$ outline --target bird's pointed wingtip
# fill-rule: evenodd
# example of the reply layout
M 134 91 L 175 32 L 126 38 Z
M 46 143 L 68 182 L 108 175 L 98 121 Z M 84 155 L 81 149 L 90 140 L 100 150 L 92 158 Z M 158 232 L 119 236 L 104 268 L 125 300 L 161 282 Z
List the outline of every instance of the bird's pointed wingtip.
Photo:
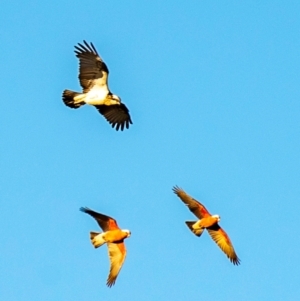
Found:
M 241 261 L 238 257 L 232 260 L 232 262 L 233 264 L 237 266 L 241 264 Z
M 82 212 L 86 213 L 88 209 L 89 211 L 89 208 L 87 207 L 81 207 L 78 209 Z
M 110 288 L 115 284 L 116 278 L 108 278 L 107 281 L 106 285 L 108 285 L 106 286 Z
M 179 191 L 182 190 L 178 185 L 174 185 L 172 188 L 172 191 L 176 194 L 178 194 Z

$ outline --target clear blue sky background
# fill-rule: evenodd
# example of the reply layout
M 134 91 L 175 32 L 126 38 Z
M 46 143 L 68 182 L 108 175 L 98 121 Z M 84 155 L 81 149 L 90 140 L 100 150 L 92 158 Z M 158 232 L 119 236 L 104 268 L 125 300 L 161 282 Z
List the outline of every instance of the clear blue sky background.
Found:
M 296 0 L 278 1 L 138 1 L 73 1 L 3 0 L 0 13 L 1 53 L 0 167 L 1 171 L 0 255 L 0 299 L 5 301 L 126 300 L 136 301 L 169 300 L 297 300 L 300 293 L 300 246 L 298 229 L 300 205 L 299 173 L 300 95 L 299 89 L 300 69 L 300 2 Z M 109 87 L 129 107 L 134 124 L 128 131 L 116 132 L 94 108 L 86 106 L 75 111 L 65 106 L 60 97 L 65 88 L 80 90 L 78 80 L 78 62 L 74 54 L 74 45 L 84 39 L 93 42 L 110 69 Z M 126 242 L 127 258 L 115 286 L 109 290 L 105 284 L 109 268 L 106 246 L 95 251 L 89 240 L 89 231 L 99 229 L 94 220 L 78 210 L 83 205 L 116 218 L 120 226 L 132 230 L 132 235 Z M 207 206 L 211 213 L 221 215 L 221 224 L 230 236 L 241 262 L 240 267 L 233 266 L 206 233 L 200 238 L 194 237 L 183 222 L 194 218 L 170 189 L 176 184 Z

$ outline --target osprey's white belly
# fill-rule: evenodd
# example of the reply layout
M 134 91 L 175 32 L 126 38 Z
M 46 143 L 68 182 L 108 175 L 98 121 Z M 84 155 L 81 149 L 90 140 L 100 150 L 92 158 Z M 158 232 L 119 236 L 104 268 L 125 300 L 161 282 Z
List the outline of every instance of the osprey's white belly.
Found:
M 96 87 L 92 89 L 87 93 L 86 92 L 84 100 L 87 104 L 94 105 L 100 105 L 104 103 L 109 91 L 107 88 L 108 87 L 104 87 L 98 88 Z

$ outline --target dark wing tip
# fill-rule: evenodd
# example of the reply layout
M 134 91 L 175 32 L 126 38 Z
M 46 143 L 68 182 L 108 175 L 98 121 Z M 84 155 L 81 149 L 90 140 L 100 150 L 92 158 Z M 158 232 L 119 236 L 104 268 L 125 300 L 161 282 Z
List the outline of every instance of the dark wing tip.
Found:
M 234 258 L 230 258 L 230 261 L 235 265 L 240 265 L 241 261 L 237 256 Z
M 91 41 L 90 44 L 90 45 L 94 52 L 98 55 L 98 53 L 95 47 Z M 84 42 L 86 43 L 85 40 Z
M 80 207 L 80 209 L 78 209 L 82 212 L 87 213 L 89 213 L 87 212 L 91 210 L 87 207 Z
M 102 114 L 109 123 L 114 128 L 118 131 L 119 130 L 123 131 L 125 128 L 128 129 L 130 124 L 133 124 L 130 116 L 129 111 L 125 104 L 121 103 L 117 105 L 108 105 L 110 106 L 105 105 L 101 105 L 95 106 L 100 113 L 101 114 Z
M 110 288 L 115 284 L 116 280 L 116 278 L 112 278 L 114 279 L 108 279 L 106 285 Z
M 129 114 L 128 112 L 128 119 L 126 120 L 122 123 L 111 123 L 113 129 L 114 128 L 114 126 L 117 131 L 120 129 L 122 132 L 125 128 L 128 129 L 129 129 L 129 125 L 132 124 L 133 124 L 133 123 Z
M 112 122 L 112 127 L 116 129 L 118 132 L 119 128 L 122 132 L 125 129 L 123 128 L 129 129 L 129 125 L 132 124 L 131 115 L 130 117 L 129 111 L 126 105 L 122 103 L 120 103 L 120 108 L 123 116 L 122 117 L 123 120 L 119 122 Z
M 179 192 L 183 190 L 178 186 L 176 185 L 174 186 L 173 186 L 172 190 L 174 193 L 178 195 Z
M 83 39 L 83 44 L 79 43 L 73 47 L 75 47 L 75 51 L 77 58 L 79 54 L 85 53 L 90 53 L 99 56 L 97 51 L 95 47 L 92 42 L 89 44 L 84 40 Z

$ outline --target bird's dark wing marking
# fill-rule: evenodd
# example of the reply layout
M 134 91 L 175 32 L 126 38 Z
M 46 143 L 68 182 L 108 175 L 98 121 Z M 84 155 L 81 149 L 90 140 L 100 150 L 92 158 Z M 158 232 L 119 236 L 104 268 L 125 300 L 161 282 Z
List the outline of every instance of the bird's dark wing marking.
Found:
M 182 189 L 177 186 L 174 186 L 173 189 L 172 189 L 175 194 L 187 205 L 191 212 L 193 212 L 197 218 L 198 217 L 200 219 L 210 216 L 210 214 L 204 205 L 203 205 L 199 202 L 190 196 Z
M 94 211 L 86 207 L 81 207 L 80 210 L 81 211 L 90 215 L 94 218 L 102 229 L 104 231 L 119 229 L 116 220 L 111 217 Z
M 128 129 L 130 124 L 132 124 L 132 121 L 129 112 L 128 108 L 122 103 L 114 105 L 112 105 L 106 106 L 108 105 L 101 105 L 95 106 L 99 112 L 103 115 L 110 124 L 118 130 L 121 129 L 122 132 L 126 126 L 127 130 Z
M 107 79 L 109 71 L 106 65 L 99 55 L 97 51 L 92 43 L 89 44 L 85 41 L 83 41 L 84 45 L 79 43 L 75 48 L 76 57 L 79 58 L 79 76 L 80 84 L 86 93 L 92 86 L 97 85 L 102 86 L 107 85 Z

